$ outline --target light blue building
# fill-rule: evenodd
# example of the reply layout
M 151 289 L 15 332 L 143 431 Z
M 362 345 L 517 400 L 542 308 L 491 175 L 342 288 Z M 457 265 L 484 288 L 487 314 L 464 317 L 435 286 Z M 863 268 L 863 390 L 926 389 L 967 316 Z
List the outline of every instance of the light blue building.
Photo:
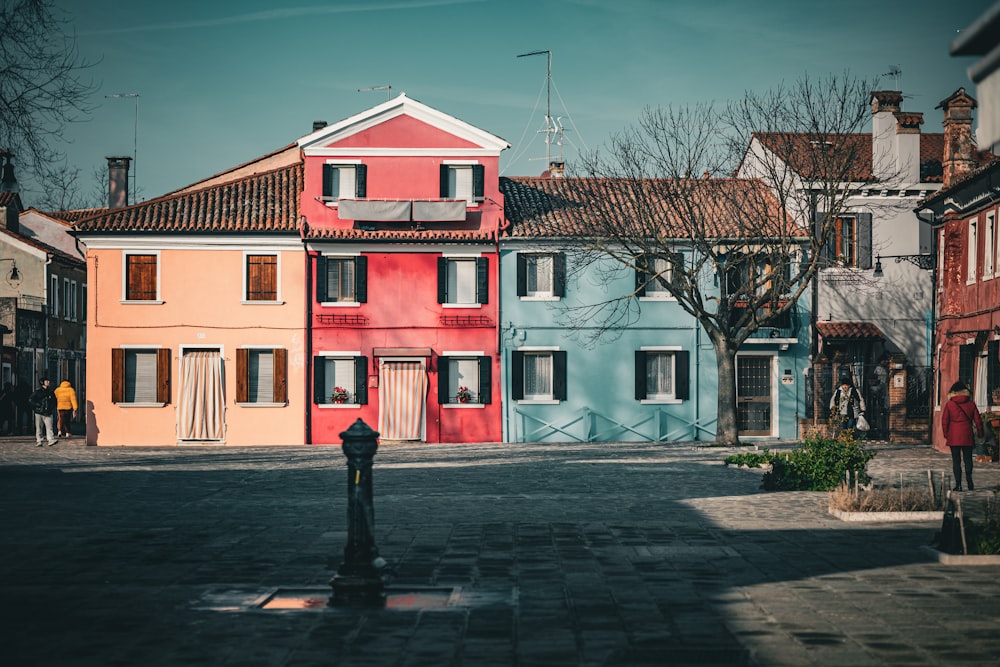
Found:
M 715 351 L 702 326 L 664 290 L 651 283 L 636 293 L 628 318 L 594 342 L 604 319 L 580 323 L 586 308 L 632 292 L 645 282 L 640 272 L 617 265 L 613 259 L 577 267 L 569 240 L 573 227 L 568 209 L 560 209 L 553 178 L 501 178 L 508 228 L 500 238 L 500 318 L 499 327 L 503 397 L 503 440 L 511 442 L 549 442 L 714 440 L 718 406 L 718 377 Z M 738 408 L 741 440 L 797 438 L 806 400 L 810 321 L 806 304 L 801 303 L 782 321 L 761 330 L 743 346 L 737 358 Z

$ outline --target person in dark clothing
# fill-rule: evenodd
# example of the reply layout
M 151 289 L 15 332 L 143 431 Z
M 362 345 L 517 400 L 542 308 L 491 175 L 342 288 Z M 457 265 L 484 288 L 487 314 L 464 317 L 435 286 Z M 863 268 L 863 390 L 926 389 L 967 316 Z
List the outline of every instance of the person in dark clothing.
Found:
M 34 414 L 36 440 L 37 446 L 42 447 L 46 438 L 50 447 L 58 442 L 55 431 L 54 422 L 57 400 L 50 381 L 47 377 L 42 377 L 39 382 L 40 387 L 29 396 L 28 403 Z
M 865 401 L 849 376 L 843 376 L 840 385 L 834 392 L 830 401 L 830 412 L 839 431 L 855 428 L 858 416 L 866 411 Z
M 951 451 L 955 484 L 954 491 L 962 491 L 962 466 L 963 460 L 965 465 L 965 476 L 969 491 L 974 489 L 972 473 L 973 469 L 973 451 L 976 435 L 983 438 L 984 426 L 977 407 L 971 397 L 968 387 L 962 381 L 953 383 L 948 395 L 949 399 L 942 408 L 941 425 L 946 444 Z

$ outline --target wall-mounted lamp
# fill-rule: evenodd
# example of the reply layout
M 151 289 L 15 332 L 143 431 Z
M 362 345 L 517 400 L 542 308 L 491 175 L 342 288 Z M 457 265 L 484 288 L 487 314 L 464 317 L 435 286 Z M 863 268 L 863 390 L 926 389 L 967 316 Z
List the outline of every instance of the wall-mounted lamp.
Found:
M 10 258 L 0 258 L 0 262 L 4 262 L 8 261 L 12 262 L 12 267 L 6 278 L 8 283 L 15 288 L 19 285 L 21 278 L 20 274 L 16 266 L 15 260 Z
M 881 278 L 884 274 L 881 259 L 894 259 L 896 263 L 907 261 L 924 270 L 929 270 L 934 268 L 935 264 L 934 256 L 927 254 L 913 254 L 915 255 L 876 256 L 876 261 L 873 273 L 873 278 Z

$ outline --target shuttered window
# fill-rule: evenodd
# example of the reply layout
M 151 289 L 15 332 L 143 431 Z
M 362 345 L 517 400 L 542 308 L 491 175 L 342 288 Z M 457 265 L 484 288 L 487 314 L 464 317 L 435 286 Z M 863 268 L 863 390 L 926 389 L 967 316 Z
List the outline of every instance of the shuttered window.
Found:
M 488 304 L 489 268 L 488 258 L 483 257 L 464 259 L 455 259 L 440 257 L 438 261 L 438 302 L 444 304 Z
M 158 257 L 154 254 L 128 254 L 125 259 L 125 300 L 132 301 L 154 301 L 158 299 L 157 270 Z
M 287 403 L 287 352 L 284 348 L 266 349 L 258 349 L 238 348 L 237 353 L 237 403 Z
M 165 348 L 112 348 L 112 399 L 113 403 L 165 404 L 170 402 L 170 350 Z
M 246 255 L 246 291 L 245 300 L 250 301 L 276 301 L 278 297 L 277 288 L 277 255 Z

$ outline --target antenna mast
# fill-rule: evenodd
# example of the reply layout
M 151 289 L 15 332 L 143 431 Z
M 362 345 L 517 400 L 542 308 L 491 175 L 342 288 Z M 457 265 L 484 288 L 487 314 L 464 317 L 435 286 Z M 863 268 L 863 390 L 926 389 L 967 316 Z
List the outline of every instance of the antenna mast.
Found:
M 546 164 L 551 166 L 552 162 L 551 152 L 552 136 L 556 135 L 556 142 L 559 147 L 559 161 L 563 162 L 562 144 L 563 146 L 562 137 L 563 129 L 560 122 L 556 119 L 553 119 L 551 113 L 551 70 L 552 56 L 550 50 L 538 50 L 529 53 L 519 54 L 517 58 L 540 55 L 547 55 L 546 91 L 547 103 L 545 121 L 545 129 L 540 131 L 546 135 L 545 141 L 546 145 Z
M 139 113 L 138 104 L 140 95 L 137 93 L 118 93 L 104 96 L 107 99 L 115 99 L 134 98 L 135 104 L 134 136 L 133 139 L 133 157 L 131 169 L 132 189 L 132 203 L 137 203 L 137 132 Z
M 391 85 L 388 84 L 386 85 L 362 88 L 358 89 L 358 92 L 366 92 L 382 90 L 387 90 L 387 102 L 391 97 Z

